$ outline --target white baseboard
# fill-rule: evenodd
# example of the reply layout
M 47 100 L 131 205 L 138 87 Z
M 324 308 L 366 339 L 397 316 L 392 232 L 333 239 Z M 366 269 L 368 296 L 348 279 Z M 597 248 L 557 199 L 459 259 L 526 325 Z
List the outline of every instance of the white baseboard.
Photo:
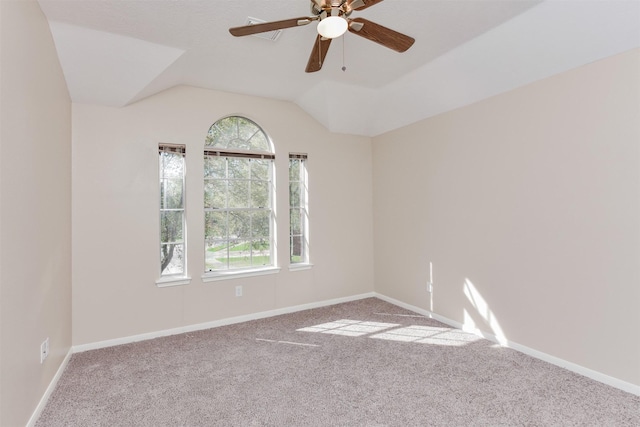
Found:
M 508 340 L 500 339 L 494 335 L 478 329 L 470 327 L 458 322 L 432 312 L 428 310 L 417 307 L 378 293 L 374 293 L 376 297 L 395 305 L 423 315 L 448 325 L 454 328 L 473 333 L 505 347 L 510 348 L 535 358 L 566 369 L 605 384 L 635 395 L 640 396 L 640 386 L 619 379 L 542 352 Z
M 71 357 L 74 351 L 70 348 L 51 381 L 46 390 L 35 409 L 26 425 L 28 427 L 33 427 L 37 421 L 45 407 L 59 380 L 67 366 Z
M 368 293 L 305 304 L 277 309 L 245 315 L 192 325 L 142 334 L 97 342 L 73 346 L 73 353 L 77 353 L 92 350 L 126 344 L 168 336 L 218 327 L 255 320 L 311 309 L 323 307 L 377 296 L 373 292 Z

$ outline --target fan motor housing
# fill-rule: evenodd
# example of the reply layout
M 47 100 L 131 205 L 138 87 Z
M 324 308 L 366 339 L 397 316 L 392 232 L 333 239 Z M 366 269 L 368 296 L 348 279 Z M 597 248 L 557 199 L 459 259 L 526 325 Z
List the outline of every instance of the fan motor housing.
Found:
M 317 4 L 314 0 L 311 0 L 311 4 L 310 6 L 312 15 L 317 16 L 323 17 L 322 15 L 326 16 L 330 16 L 334 15 L 347 17 L 352 14 L 353 9 L 350 5 L 348 1 L 345 0 L 340 2 L 337 4 L 333 4 L 338 2 L 323 2 L 321 6 Z M 331 13 L 336 9 L 337 13 Z

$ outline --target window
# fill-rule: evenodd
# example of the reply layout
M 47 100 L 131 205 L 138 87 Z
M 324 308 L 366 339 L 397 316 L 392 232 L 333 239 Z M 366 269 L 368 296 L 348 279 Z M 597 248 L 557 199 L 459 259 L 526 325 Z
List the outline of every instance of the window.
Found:
M 186 267 L 185 244 L 186 240 L 185 225 L 185 157 L 186 147 L 182 145 L 168 144 L 159 144 L 160 220 L 160 270 L 161 280 L 182 277 L 186 275 Z
M 204 151 L 204 203 L 205 225 L 205 274 L 235 271 L 262 269 L 274 266 L 274 225 L 273 194 L 274 156 L 270 141 L 265 132 L 254 122 L 243 117 L 231 116 L 222 119 L 211 126 L 207 136 Z
M 309 263 L 308 238 L 308 177 L 306 165 L 307 159 L 307 154 L 297 154 L 289 153 L 289 192 L 290 230 L 289 234 L 290 238 L 290 265 Z

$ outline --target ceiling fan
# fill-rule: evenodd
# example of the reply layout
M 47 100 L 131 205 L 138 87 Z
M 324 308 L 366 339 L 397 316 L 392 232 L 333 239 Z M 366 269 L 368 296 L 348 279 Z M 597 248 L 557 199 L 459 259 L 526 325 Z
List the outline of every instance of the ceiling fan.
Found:
M 360 36 L 394 50 L 398 52 L 403 52 L 409 49 L 414 43 L 415 39 L 363 18 L 349 18 L 354 10 L 360 11 L 380 3 L 384 0 L 311 0 L 311 17 L 302 17 L 230 28 L 229 32 L 235 36 L 244 36 L 288 28 L 308 25 L 314 21 L 318 21 L 318 33 L 306 67 L 306 73 L 315 72 L 321 69 L 332 39 L 343 35 L 347 30 L 353 34 Z

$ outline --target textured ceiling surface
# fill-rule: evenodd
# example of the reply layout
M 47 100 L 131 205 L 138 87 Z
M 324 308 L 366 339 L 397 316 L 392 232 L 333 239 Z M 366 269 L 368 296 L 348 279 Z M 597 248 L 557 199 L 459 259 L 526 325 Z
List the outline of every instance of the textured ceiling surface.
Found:
M 387 0 L 354 14 L 414 37 L 417 41 L 406 53 L 399 53 L 349 33 L 333 41 L 322 70 L 313 74 L 304 71 L 316 34 L 315 23 L 302 27 L 285 29 L 275 42 L 251 36 L 237 38 L 229 35 L 228 28 L 245 24 L 248 17 L 269 21 L 310 16 L 309 0 L 38 0 L 49 22 L 72 99 L 76 102 L 115 106 L 123 106 L 179 84 L 286 100 L 295 102 L 331 131 L 373 136 L 614 54 L 640 46 L 640 2 L 633 0 L 535 0 Z

